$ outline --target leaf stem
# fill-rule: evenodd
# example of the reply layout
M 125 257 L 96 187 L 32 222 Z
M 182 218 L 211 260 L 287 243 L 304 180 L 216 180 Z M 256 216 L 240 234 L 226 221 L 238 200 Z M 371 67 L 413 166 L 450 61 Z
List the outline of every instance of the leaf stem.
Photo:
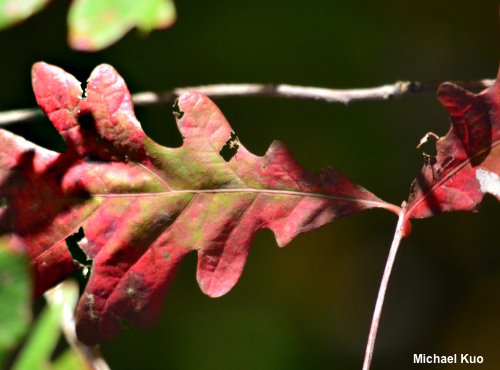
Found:
M 427 83 L 399 81 L 394 84 L 371 88 L 353 89 L 331 89 L 312 87 L 295 86 L 283 84 L 226 84 L 179 88 L 164 93 L 146 92 L 133 94 L 132 98 L 135 106 L 145 106 L 174 103 L 177 98 L 185 92 L 192 90 L 200 92 L 211 98 L 250 97 L 275 97 L 292 99 L 315 100 L 333 103 L 341 103 L 346 105 L 357 101 L 390 100 L 413 96 L 421 93 L 436 92 L 441 83 Z M 16 123 L 25 123 L 38 121 L 45 116 L 38 107 L 11 111 L 0 112 L 0 127 Z M 469 90 L 481 90 L 492 85 L 496 80 L 479 80 L 477 81 L 455 81 L 453 82 Z
M 379 291 L 371 324 L 365 355 L 364 362 L 362 370 L 368 370 L 370 369 L 377 333 L 386 291 L 397 251 L 402 239 L 404 236 L 403 231 L 405 218 L 406 208 L 407 207 L 406 202 L 403 202 L 396 229 L 394 237 L 386 264 Z

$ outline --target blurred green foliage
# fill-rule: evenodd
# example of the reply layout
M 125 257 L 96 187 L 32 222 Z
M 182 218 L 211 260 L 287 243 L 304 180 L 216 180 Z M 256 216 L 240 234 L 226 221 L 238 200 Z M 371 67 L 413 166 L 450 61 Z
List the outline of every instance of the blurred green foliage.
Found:
M 78 284 L 74 281 L 68 280 L 48 292 L 44 295 L 50 299 L 50 304 L 43 309 L 37 318 L 27 337 L 24 341 L 19 351 L 14 358 L 9 360 L 13 363 L 11 370 L 90 370 L 82 354 L 70 348 L 66 349 L 63 353 L 52 361 L 54 357 L 54 352 L 60 340 L 61 334 L 61 324 L 67 317 L 67 310 L 74 311 L 78 299 L 79 289 Z M 31 287 L 19 287 L 19 291 L 30 294 Z M 11 314 L 11 318 L 16 317 Z
M 176 21 L 176 11 L 173 0 L 142 0 L 138 1 L 122 0 L 73 0 L 67 16 L 68 34 L 68 41 L 73 49 L 92 52 L 107 47 L 118 40 L 135 26 L 145 35 L 154 29 L 161 29 L 169 27 Z M 6 28 L 23 21 L 44 8 L 52 0 L 0 0 L 0 29 Z
M 93 68 L 103 62 L 112 64 L 126 80 L 132 92 L 169 90 L 173 88 L 214 83 L 281 83 L 338 88 L 371 87 L 403 80 L 436 81 L 493 78 L 498 70 L 498 0 L 423 0 L 416 2 L 401 0 L 368 0 L 361 2 L 314 0 L 258 0 L 249 2 L 192 0 L 177 2 L 178 21 L 169 31 L 154 31 L 146 38 L 133 31 L 107 50 L 92 54 L 73 53 L 67 46 L 65 19 L 70 1 L 57 0 L 24 23 L 0 33 L 0 50 L 6 51 L 0 61 L 0 110 L 30 107 L 36 105 L 30 84 L 30 66 L 40 60 L 60 66 L 84 82 Z M 360 369 L 378 288 L 397 218 L 381 210 L 372 210 L 334 223 L 295 240 L 283 250 L 278 249 L 271 233 L 265 230 L 256 237 L 242 279 L 228 295 L 214 300 L 202 295 L 195 281 L 196 255 L 190 255 L 182 265 L 158 326 L 150 331 L 129 329 L 103 347 L 104 355 L 113 369 L 284 369 Z M 448 355 L 466 353 L 485 357 L 481 369 L 498 369 L 500 336 L 498 307 L 500 302 L 499 203 L 488 195 L 479 214 L 456 213 L 413 222 L 413 233 L 401 246 L 388 292 L 373 361 L 372 370 L 413 368 L 413 353 Z M 242 142 L 250 151 L 262 155 L 274 138 L 285 142 L 302 165 L 315 171 L 329 164 L 383 199 L 396 204 L 408 198 L 409 186 L 423 164 L 420 151 L 414 148 L 428 130 L 444 136 L 449 127 L 449 118 L 432 93 L 398 101 L 356 103 L 349 107 L 317 102 L 257 98 L 216 100 Z M 182 143 L 169 106 L 136 109 L 138 117 L 148 135 L 163 145 L 178 146 Z M 48 123 L 33 125 L 16 125 L 10 129 L 44 146 L 57 149 L 62 143 Z M 456 365 L 437 364 L 426 368 L 451 369 Z
M 165 28 L 170 26 L 175 22 L 176 16 L 175 6 L 172 0 L 142 0 L 138 1 L 122 0 L 74 0 L 68 15 L 68 39 L 71 46 L 76 50 L 91 51 L 99 50 L 107 47 L 118 40 L 131 29 L 135 27 L 146 34 L 157 28 Z
M 25 0 L 21 1 L 17 0 L 0 0 L 0 29 L 12 26 L 12 25 L 22 21 L 33 14 L 39 11 L 45 7 L 50 0 Z
M 27 257 L 20 252 L 13 251 L 7 248 L 7 241 L 5 236 L 0 237 L 0 367 L 6 360 L 10 351 L 15 348 L 26 332 L 31 321 L 31 279 Z

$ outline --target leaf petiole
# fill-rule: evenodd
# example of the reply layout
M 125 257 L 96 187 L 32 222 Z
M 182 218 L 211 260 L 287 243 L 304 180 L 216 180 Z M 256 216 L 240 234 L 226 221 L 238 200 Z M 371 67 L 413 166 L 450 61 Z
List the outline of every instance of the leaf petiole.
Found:
M 371 325 L 365 355 L 364 362 L 362 370 L 368 370 L 370 369 L 376 338 L 386 291 L 397 251 L 403 237 L 405 237 L 404 231 L 406 210 L 407 204 L 403 202 L 393 240 L 387 261 L 379 290 Z

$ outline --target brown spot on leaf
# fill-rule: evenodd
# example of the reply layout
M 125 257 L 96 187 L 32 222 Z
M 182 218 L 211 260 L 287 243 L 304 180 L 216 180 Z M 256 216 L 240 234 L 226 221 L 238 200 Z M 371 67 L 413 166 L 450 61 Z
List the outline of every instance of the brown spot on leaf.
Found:
M 163 251 L 162 254 L 162 258 L 167 261 L 171 259 L 172 256 L 170 252 L 166 251 Z

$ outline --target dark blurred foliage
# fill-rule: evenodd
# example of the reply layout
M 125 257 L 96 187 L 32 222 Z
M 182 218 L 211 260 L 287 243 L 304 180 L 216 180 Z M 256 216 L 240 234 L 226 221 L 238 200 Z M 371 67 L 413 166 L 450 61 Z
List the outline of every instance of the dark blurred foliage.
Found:
M 177 0 L 179 19 L 172 29 L 154 32 L 147 38 L 133 31 L 111 48 L 93 55 L 71 52 L 66 43 L 65 15 L 70 1 L 55 0 L 48 8 L 22 24 L 0 33 L 0 111 L 36 105 L 30 84 L 30 66 L 40 60 L 61 66 L 84 82 L 97 63 L 110 63 L 122 74 L 132 92 L 168 90 L 177 87 L 216 83 L 282 83 L 338 88 L 370 87 L 402 80 L 437 81 L 495 78 L 498 66 L 498 0 L 367 0 L 363 1 L 289 0 L 219 1 Z M 396 222 L 395 215 L 378 209 L 337 221 L 310 234 L 300 236 L 283 250 L 278 248 L 271 232 L 265 231 L 256 236 L 243 277 L 230 294 L 215 300 L 202 295 L 195 281 L 196 255 L 191 255 L 183 262 L 159 324 L 151 331 L 130 329 L 102 347 L 105 356 L 113 369 L 242 369 L 360 369 L 377 292 Z M 405 369 L 415 367 L 450 369 L 457 365 L 412 365 L 414 353 L 449 355 L 466 353 L 485 357 L 480 369 L 498 369 L 500 365 L 500 248 L 500 204 L 488 195 L 479 214 L 456 213 L 413 222 L 413 233 L 401 246 L 389 288 L 372 369 Z M 243 98 L 216 101 L 246 147 L 262 156 L 274 138 L 284 141 L 304 166 L 315 171 L 329 164 L 385 200 L 399 205 L 408 195 L 409 186 L 423 164 L 421 152 L 414 147 L 428 130 L 444 136 L 449 127 L 449 118 L 433 93 L 395 101 L 355 103 L 349 106 L 294 100 Z M 182 145 L 169 106 L 136 109 L 145 131 L 159 143 L 170 146 Z M 11 129 L 40 144 L 60 150 L 61 141 L 48 124 L 17 125 Z

